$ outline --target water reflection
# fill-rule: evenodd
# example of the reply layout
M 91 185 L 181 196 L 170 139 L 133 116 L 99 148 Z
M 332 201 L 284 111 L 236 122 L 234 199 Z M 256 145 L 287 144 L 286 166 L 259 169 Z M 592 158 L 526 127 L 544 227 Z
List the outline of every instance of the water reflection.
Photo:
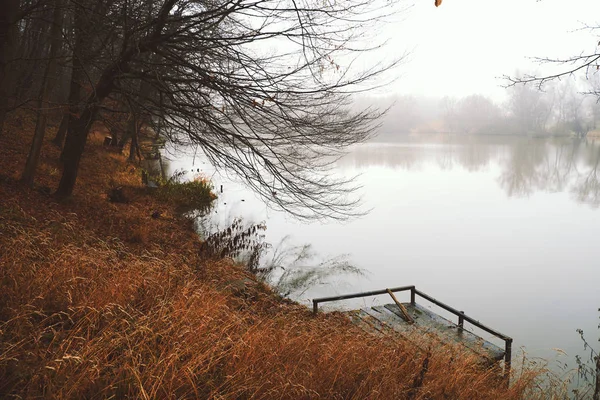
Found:
M 570 192 L 577 201 L 596 206 L 600 205 L 600 177 L 597 170 L 600 159 L 600 143 L 588 139 L 568 138 L 556 138 L 550 139 L 507 137 L 476 137 L 422 136 L 420 137 L 406 137 L 400 142 L 382 144 L 374 143 L 357 147 L 346 157 L 340 161 L 340 166 L 362 169 L 379 165 L 394 169 L 419 170 L 434 165 L 443 170 L 461 168 L 469 172 L 497 170 L 497 182 L 509 197 L 529 196 L 537 192 Z

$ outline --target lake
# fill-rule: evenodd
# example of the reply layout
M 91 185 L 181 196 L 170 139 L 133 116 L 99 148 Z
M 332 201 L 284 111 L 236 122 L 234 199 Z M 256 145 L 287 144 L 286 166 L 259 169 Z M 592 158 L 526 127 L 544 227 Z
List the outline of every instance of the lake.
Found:
M 600 158 L 600 144 L 586 139 L 559 138 L 553 139 L 502 137 L 400 136 L 395 143 L 368 143 L 356 147 L 335 166 L 339 175 L 358 176 L 365 209 L 371 209 L 367 215 L 344 223 L 302 223 L 282 213 L 269 209 L 243 187 L 198 158 L 185 157 L 172 161 L 171 167 L 198 170 L 212 178 L 216 189 L 224 188 L 209 219 L 222 227 L 239 215 L 247 221 L 266 221 L 266 241 L 277 245 L 287 234 L 291 244 L 309 243 L 322 258 L 345 254 L 352 263 L 366 271 L 366 277 L 341 276 L 307 291 L 299 300 L 306 301 L 310 298 L 414 284 L 419 289 L 491 327 L 514 338 L 513 350 L 523 347 L 530 356 L 566 361 L 572 368 L 574 354 L 586 354 L 576 329 L 583 329 L 589 342 L 597 344 L 600 298 L 600 239 L 597 235 L 600 230 L 600 178 L 597 169 Z M 337 308 L 353 308 L 366 302 L 336 304 Z M 376 303 L 390 303 L 389 297 L 379 297 Z

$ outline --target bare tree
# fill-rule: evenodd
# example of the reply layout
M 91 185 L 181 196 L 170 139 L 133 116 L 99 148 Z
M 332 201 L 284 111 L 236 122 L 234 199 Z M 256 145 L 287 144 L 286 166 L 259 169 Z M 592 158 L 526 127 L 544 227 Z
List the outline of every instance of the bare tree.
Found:
M 118 33 L 114 31 L 114 27 L 111 23 L 114 16 L 114 0 L 93 1 L 89 0 L 71 2 L 70 12 L 73 16 L 73 36 L 70 44 L 71 50 L 71 56 L 69 61 L 71 70 L 68 99 L 68 105 L 64 113 L 58 130 L 52 142 L 60 148 L 64 141 L 70 125 L 80 111 L 84 97 L 84 88 L 92 85 L 99 75 L 99 68 L 95 68 L 96 64 L 102 65 L 102 59 L 114 50 L 114 46 L 119 44 Z
M 121 11 L 113 26 L 119 35 L 117 51 L 108 54 L 108 60 L 84 105 L 80 116 L 71 124 L 65 145 L 64 169 L 57 195 L 69 196 L 74 188 L 79 164 L 91 125 L 105 99 L 113 93 L 118 93 L 159 124 L 164 135 L 176 143 L 200 147 L 215 166 L 233 171 L 272 205 L 304 218 L 334 217 L 342 218 L 352 214 L 356 202 L 347 196 L 354 187 L 349 179 L 336 180 L 329 175 L 331 167 L 349 145 L 363 141 L 371 135 L 381 113 L 375 110 L 351 112 L 349 94 L 365 88 L 360 86 L 395 65 L 397 61 L 358 70 L 353 67 L 359 56 L 381 45 L 360 38 L 390 10 L 387 2 L 375 3 L 365 0 L 333 1 L 215 0 L 209 1 L 165 0 L 159 4 L 145 1 L 115 2 L 113 9 Z M 132 94 L 128 89 L 135 80 L 144 82 L 151 88 L 146 95 Z
M 19 0 L 5 0 L 0 3 L 0 136 L 2 133 L 5 116 L 8 110 L 9 103 L 8 100 L 11 93 L 10 87 L 12 79 L 12 68 L 10 64 L 14 56 L 17 40 L 18 31 L 16 23 L 17 23 L 19 8 Z
M 456 132 L 458 128 L 457 123 L 457 116 L 458 100 L 455 98 L 446 96 L 440 100 L 440 106 L 443 111 L 442 117 L 446 128 L 448 132 L 452 133 Z
M 38 113 L 34 135 L 25 167 L 21 178 L 24 183 L 32 185 L 37 167 L 45 134 L 47 117 L 49 110 L 49 98 L 56 79 L 55 74 L 57 66 L 57 61 L 56 56 L 62 40 L 62 24 L 64 12 L 63 6 L 64 0 L 54 0 L 52 4 L 53 8 L 52 28 L 50 32 L 50 47 L 47 64 L 42 79 L 41 87 L 36 106 Z
M 554 103 L 554 126 L 556 133 L 573 133 L 580 137 L 585 136 L 591 125 L 589 113 L 584 93 L 578 90 L 573 80 L 566 80 L 563 82 L 556 82 L 553 86 L 556 101 Z
M 580 54 L 564 58 L 542 57 L 533 57 L 534 61 L 541 65 L 549 65 L 558 69 L 558 72 L 547 74 L 537 73 L 513 76 L 504 75 L 504 78 L 507 83 L 507 87 L 524 84 L 530 84 L 534 85 L 540 90 L 544 89 L 545 84 L 556 81 L 560 81 L 564 78 L 582 77 L 587 80 L 597 80 L 597 76 L 600 72 L 600 43 L 598 33 L 600 30 L 600 25 L 584 25 L 582 29 L 587 30 L 595 37 L 592 41 L 596 44 L 593 50 L 589 51 L 582 51 Z M 593 94 L 600 98 L 600 92 L 591 84 L 591 90 L 583 93 Z
M 516 130 L 524 134 L 536 134 L 545 132 L 552 111 L 553 103 L 552 99 L 548 98 L 547 94 L 530 85 L 517 85 L 509 88 L 509 96 L 508 109 L 512 118 L 516 124 Z
M 457 104 L 453 115 L 456 128 L 463 133 L 481 134 L 490 133 L 494 130 L 501 116 L 501 109 L 489 99 L 481 95 L 470 95 L 460 100 Z
M 567 77 L 572 77 L 582 75 L 586 78 L 589 78 L 597 73 L 600 67 L 600 41 L 594 52 L 589 52 L 566 58 L 536 57 L 532 58 L 539 64 L 548 64 L 556 66 L 563 67 L 559 72 L 551 74 L 541 74 L 537 73 L 518 76 L 511 76 L 505 75 L 504 78 L 507 82 L 507 86 L 513 86 L 517 84 L 532 84 L 536 85 L 538 89 L 542 90 L 545 84 L 554 81 Z M 600 25 L 598 26 L 588 26 L 586 28 L 593 32 L 600 30 Z

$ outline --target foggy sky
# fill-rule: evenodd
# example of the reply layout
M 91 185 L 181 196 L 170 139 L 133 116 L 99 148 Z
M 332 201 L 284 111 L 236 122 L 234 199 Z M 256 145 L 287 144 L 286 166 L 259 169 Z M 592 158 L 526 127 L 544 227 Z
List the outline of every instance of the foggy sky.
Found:
M 564 57 L 597 50 L 599 31 L 582 30 L 583 24 L 600 25 L 600 0 L 509 0 L 493 1 L 471 0 L 444 0 L 439 8 L 433 7 L 433 0 L 418 0 L 406 11 L 394 17 L 395 21 L 384 28 L 392 39 L 384 52 L 398 56 L 407 51 L 411 52 L 406 63 L 394 70 L 394 76 L 399 78 L 391 85 L 377 92 L 383 94 L 411 94 L 435 97 L 442 96 L 463 96 L 477 92 L 501 101 L 506 93 L 500 86 L 503 82 L 499 77 L 514 74 L 517 69 L 523 72 L 550 72 L 552 67 L 535 64 L 529 57 Z

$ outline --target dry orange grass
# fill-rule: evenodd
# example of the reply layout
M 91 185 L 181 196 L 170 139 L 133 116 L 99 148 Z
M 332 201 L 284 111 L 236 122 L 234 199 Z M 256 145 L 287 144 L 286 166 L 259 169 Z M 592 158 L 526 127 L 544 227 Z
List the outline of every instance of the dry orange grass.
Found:
M 109 204 L 104 195 L 112 183 L 137 185 L 122 157 L 92 143 L 85 159 L 77 194 L 70 204 L 59 204 L 43 193 L 18 186 L 5 161 L 0 161 L 5 175 L 0 177 L 0 371 L 0 398 L 121 398 L 314 399 L 520 399 L 536 378 L 536 373 L 525 373 L 507 389 L 494 370 L 484 370 L 477 361 L 450 347 L 430 353 L 397 338 L 384 339 L 365 333 L 337 313 L 313 317 L 307 308 L 285 301 L 227 260 L 202 261 L 196 256 L 198 241 L 187 223 L 173 215 L 170 205 L 158 203 L 139 188 L 139 196 L 133 204 Z M 148 216 L 159 206 L 168 217 L 154 220 Z M 1 138 L 16 155 L 25 152 L 5 137 Z M 42 172 L 39 181 L 52 183 L 56 179 Z M 52 165 L 50 148 L 42 165 Z

